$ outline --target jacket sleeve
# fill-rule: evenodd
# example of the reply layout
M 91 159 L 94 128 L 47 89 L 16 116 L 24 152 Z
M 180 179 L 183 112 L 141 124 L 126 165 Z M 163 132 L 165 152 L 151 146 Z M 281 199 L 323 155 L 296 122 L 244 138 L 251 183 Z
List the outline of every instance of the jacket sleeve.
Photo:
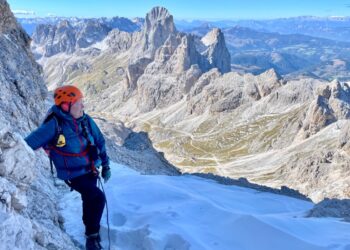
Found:
M 99 155 L 101 159 L 102 163 L 102 166 L 106 166 L 109 165 L 109 158 L 107 154 L 105 143 L 105 140 L 103 135 L 99 128 L 92 118 L 89 115 L 88 117 L 91 128 L 93 137 L 94 137 L 95 143 L 99 150 Z
M 43 124 L 35 130 L 24 139 L 29 146 L 34 150 L 36 150 L 46 145 L 52 140 L 53 140 L 56 134 L 56 122 L 53 118 L 47 122 Z

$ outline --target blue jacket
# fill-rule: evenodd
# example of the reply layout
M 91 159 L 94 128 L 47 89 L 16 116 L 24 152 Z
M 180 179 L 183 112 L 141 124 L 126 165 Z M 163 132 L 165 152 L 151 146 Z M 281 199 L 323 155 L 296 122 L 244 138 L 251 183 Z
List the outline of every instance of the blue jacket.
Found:
M 67 154 L 80 154 L 87 150 L 88 142 L 87 138 L 83 134 L 83 128 L 82 124 L 86 118 L 88 122 L 87 125 L 88 137 L 92 144 L 97 146 L 99 159 L 94 164 L 96 167 L 101 166 L 109 165 L 109 159 L 106 152 L 105 141 L 101 131 L 91 117 L 85 114 L 79 119 L 75 119 L 68 113 L 64 112 L 58 107 L 54 105 L 51 110 L 59 120 L 59 125 L 66 140 L 65 146 L 61 147 L 55 147 L 54 139 L 57 138 L 57 123 L 55 119 L 51 119 L 43 124 L 24 139 L 33 150 L 53 144 L 50 150 L 50 156 L 57 170 L 57 177 L 63 180 L 68 180 L 85 174 L 91 171 L 91 162 L 89 155 L 71 156 L 67 156 Z

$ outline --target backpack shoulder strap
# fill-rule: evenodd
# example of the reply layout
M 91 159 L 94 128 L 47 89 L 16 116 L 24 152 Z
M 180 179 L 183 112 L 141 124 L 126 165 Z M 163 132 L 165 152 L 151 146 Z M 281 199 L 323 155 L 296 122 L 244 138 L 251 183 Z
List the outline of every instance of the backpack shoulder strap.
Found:
M 56 145 L 57 141 L 58 142 L 60 134 L 62 134 L 62 121 L 56 116 L 54 112 L 52 112 L 52 111 L 48 113 L 43 122 L 43 124 L 48 122 L 53 119 L 55 120 L 56 126 L 56 131 L 54 139 L 46 146 L 46 150 L 49 150 L 50 145 Z M 49 152 L 48 154 L 50 162 L 50 169 L 54 184 L 55 186 L 56 184 L 56 180 L 54 174 L 53 161 Z
M 89 116 L 86 115 L 86 116 L 82 122 L 83 134 L 85 138 L 86 138 L 91 145 L 93 144 L 89 136 L 90 133 L 91 137 L 93 137 L 91 125 L 89 120 Z
M 58 139 L 60 134 L 62 134 L 62 123 L 61 119 L 60 119 L 56 116 L 54 112 L 49 112 L 51 113 L 48 113 L 43 122 L 44 123 L 48 122 L 53 119 L 55 120 L 56 126 L 56 131 L 54 139 L 51 141 L 55 143 L 59 140 Z

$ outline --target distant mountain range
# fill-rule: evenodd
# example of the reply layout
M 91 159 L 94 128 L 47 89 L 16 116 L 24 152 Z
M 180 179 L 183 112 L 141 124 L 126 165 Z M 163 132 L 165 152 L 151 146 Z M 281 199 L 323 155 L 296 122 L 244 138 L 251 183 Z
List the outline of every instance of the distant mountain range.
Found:
M 62 21 L 65 20 L 69 21 L 73 26 L 75 26 L 88 21 L 92 21 L 97 22 L 106 26 L 110 29 L 118 28 L 120 30 L 129 32 L 133 32 L 140 29 L 143 23 L 143 18 L 136 18 L 132 20 L 122 17 L 104 18 L 106 17 L 98 18 L 88 18 L 66 17 L 39 17 L 35 18 L 17 18 L 18 21 L 30 36 L 33 34 L 37 26 L 41 24 L 47 24 L 56 25 Z
M 218 21 L 196 20 L 189 21 L 183 20 L 175 20 L 176 25 L 179 30 L 186 32 L 194 28 L 197 28 L 204 25 L 207 25 L 212 28 L 216 27 L 221 29 L 237 26 L 245 27 L 265 32 L 277 32 L 281 34 L 300 34 L 317 37 L 342 41 L 350 41 L 350 17 L 324 17 L 302 16 L 301 17 L 285 18 L 265 20 L 224 20 Z
M 228 28 L 223 28 L 222 31 L 225 37 L 226 44 L 231 56 L 232 70 L 244 73 L 248 73 L 259 74 L 273 67 L 279 74 L 284 75 L 306 74 L 326 79 L 332 79 L 336 76 L 339 79 L 346 80 L 350 79 L 349 69 L 350 55 L 350 43 L 338 41 L 298 34 L 283 34 L 259 31 L 244 27 L 238 26 Z M 201 38 L 212 29 L 211 25 L 205 24 L 197 28 L 190 29 L 187 31 Z
M 329 39 L 343 41 L 350 41 L 350 17 L 324 17 L 303 16 L 299 17 L 262 20 L 220 20 L 216 21 L 202 20 L 174 20 L 176 26 L 179 31 L 188 32 L 195 28 L 197 29 L 202 26 L 207 26 L 211 28 L 229 28 L 237 26 L 245 27 L 264 32 L 277 32 L 281 34 L 300 34 Z M 65 17 L 49 17 L 43 18 L 40 17 L 36 18 L 19 18 L 17 19 L 30 36 L 34 32 L 35 28 L 38 24 L 56 24 L 63 20 L 67 20 L 71 22 L 78 22 L 86 19 L 74 17 L 69 18 Z M 133 31 L 140 28 L 144 22 L 144 18 L 135 18 L 131 20 L 126 18 L 119 17 L 109 18 L 114 21 L 119 20 L 119 24 L 128 25 L 123 30 L 123 26 L 118 26 L 119 29 L 126 31 Z M 100 20 L 103 22 L 109 22 L 107 18 L 98 18 L 95 20 Z M 134 23 L 136 27 L 132 25 Z
M 199 21 L 188 22 L 180 21 L 177 25 L 183 30 L 194 35 L 198 51 L 202 50 L 200 40 L 216 26 L 222 26 L 222 32 L 225 38 L 226 46 L 231 56 L 231 69 L 237 72 L 259 74 L 271 68 L 275 69 L 278 74 L 292 78 L 304 75 L 318 78 L 346 80 L 350 79 L 350 43 L 346 42 L 314 37 L 301 34 L 281 34 L 277 32 L 270 32 L 262 31 L 237 25 L 238 21 L 221 21 L 210 23 Z M 32 35 L 33 41 L 32 45 L 37 59 L 44 55 L 48 57 L 63 52 L 73 53 L 76 49 L 85 48 L 106 38 L 113 28 L 123 32 L 131 33 L 139 31 L 144 22 L 144 18 L 137 18 L 130 20 L 126 18 L 115 17 L 113 18 L 81 19 L 77 18 L 70 18 L 66 20 L 62 18 L 32 19 L 18 19 L 26 28 L 36 26 L 36 30 Z M 324 28 L 327 19 L 330 27 L 339 28 L 341 23 L 344 25 L 348 23 L 348 19 L 335 19 L 309 18 L 301 18 L 268 20 L 274 22 L 275 26 L 271 24 L 275 29 L 289 26 L 294 27 L 310 27 L 314 24 Z M 253 26 L 260 30 L 263 26 L 262 21 L 240 21 L 242 25 Z M 297 22 L 304 23 L 308 25 L 292 25 L 291 22 Z M 113 43 L 114 37 L 109 40 Z M 126 41 L 126 47 L 130 43 Z M 46 19 L 48 24 L 44 24 Z

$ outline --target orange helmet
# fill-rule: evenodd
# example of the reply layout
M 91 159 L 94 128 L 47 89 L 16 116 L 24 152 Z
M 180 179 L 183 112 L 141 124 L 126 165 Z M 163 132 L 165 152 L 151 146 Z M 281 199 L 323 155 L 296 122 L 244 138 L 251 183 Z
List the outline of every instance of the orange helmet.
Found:
M 83 95 L 81 91 L 76 87 L 72 85 L 64 85 L 66 86 L 59 87 L 55 89 L 54 93 L 54 97 L 55 105 L 59 106 L 63 103 L 69 103 L 73 104 L 74 103 L 80 99 L 83 98 Z

